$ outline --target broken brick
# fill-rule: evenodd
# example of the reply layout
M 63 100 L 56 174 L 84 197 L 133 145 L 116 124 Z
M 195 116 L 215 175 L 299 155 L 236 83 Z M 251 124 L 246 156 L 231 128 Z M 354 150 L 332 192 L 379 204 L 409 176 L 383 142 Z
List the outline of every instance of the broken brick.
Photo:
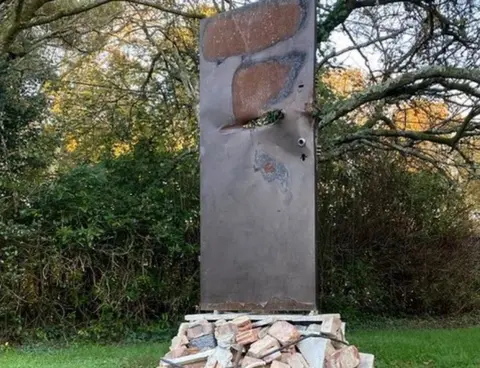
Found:
M 249 350 L 247 354 L 256 358 L 262 358 L 262 356 L 266 355 L 271 351 L 279 348 L 280 346 L 279 342 L 276 339 L 269 335 L 268 335 L 263 338 L 255 342 L 251 345 Z M 281 357 L 280 351 L 277 357 Z
M 251 329 L 252 329 L 252 323 L 248 316 L 241 316 L 232 320 L 231 323 L 238 327 L 237 328 L 239 332 L 245 331 Z
M 272 362 L 271 367 L 272 368 L 289 368 L 289 365 L 285 363 L 283 363 L 277 360 L 276 360 Z
M 187 329 L 187 336 L 189 340 L 197 338 L 202 336 L 207 335 L 213 334 L 213 324 L 205 320 L 201 320 L 203 321 L 200 321 L 194 325 Z
M 179 347 L 172 349 L 168 352 L 165 356 L 166 359 L 170 359 L 177 358 L 187 355 L 186 350 L 187 350 L 186 346 L 179 346 Z
M 270 351 L 274 351 L 274 352 L 262 358 L 266 363 L 269 363 L 273 361 L 277 360 L 281 358 L 281 353 L 280 351 L 276 351 L 277 350 L 273 348 L 269 350 Z M 267 353 L 268 354 L 268 350 Z
M 355 346 L 351 345 L 336 351 L 328 357 L 327 357 L 325 361 L 326 365 L 326 368 L 355 368 L 359 366 L 360 362 L 360 357 L 358 349 Z
M 258 367 L 265 366 L 266 364 L 263 360 L 248 356 L 246 356 L 242 359 L 241 364 L 241 368 L 254 367 Z
M 292 368 L 308 368 L 309 366 L 307 362 L 303 356 L 299 353 L 294 353 L 289 356 L 286 363 Z
M 189 341 L 186 335 L 183 334 L 179 336 L 178 335 L 173 338 L 169 350 L 173 350 L 182 346 L 188 345 Z
M 259 338 L 258 334 L 260 329 L 258 328 L 256 329 L 251 329 L 241 332 L 239 332 L 236 336 L 236 343 L 241 345 L 245 345 L 253 343 L 259 339 Z
M 184 368 L 204 368 L 205 366 L 205 361 L 201 362 L 200 362 L 189 364 L 190 365 L 185 365 Z
M 331 317 L 326 319 L 321 323 L 321 332 L 331 337 L 337 338 L 339 336 L 338 334 L 341 329 L 342 325 L 342 320 L 341 322 L 340 318 L 335 317 Z
M 191 347 L 193 348 L 188 348 L 185 346 L 181 346 L 179 347 L 174 349 L 168 352 L 165 356 L 166 359 L 173 359 L 195 354 L 201 351 L 197 348 Z
M 286 364 L 288 363 L 288 359 L 290 358 L 292 354 L 290 353 L 281 352 L 281 355 L 279 359 L 277 359 L 283 363 L 287 363 Z
M 300 334 L 296 327 L 289 323 L 285 321 L 277 321 L 272 325 L 268 331 L 269 335 L 277 339 L 283 345 L 289 344 L 294 342 L 300 338 Z
M 191 327 L 190 324 L 191 323 L 184 322 L 185 323 L 181 323 L 178 330 L 177 336 L 186 335 L 186 331 Z

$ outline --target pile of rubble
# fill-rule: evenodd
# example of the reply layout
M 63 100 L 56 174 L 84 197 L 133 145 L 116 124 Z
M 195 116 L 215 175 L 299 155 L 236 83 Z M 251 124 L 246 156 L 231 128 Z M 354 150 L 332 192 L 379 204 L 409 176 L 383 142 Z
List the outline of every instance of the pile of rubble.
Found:
M 374 355 L 360 353 L 356 347 L 348 343 L 345 338 L 345 325 L 338 314 L 309 316 L 291 315 L 250 315 L 212 314 L 210 315 L 194 315 L 186 316 L 187 322 L 181 324 L 177 335 L 172 340 L 169 352 L 160 361 L 160 368 L 255 368 L 260 367 L 281 368 L 374 368 Z

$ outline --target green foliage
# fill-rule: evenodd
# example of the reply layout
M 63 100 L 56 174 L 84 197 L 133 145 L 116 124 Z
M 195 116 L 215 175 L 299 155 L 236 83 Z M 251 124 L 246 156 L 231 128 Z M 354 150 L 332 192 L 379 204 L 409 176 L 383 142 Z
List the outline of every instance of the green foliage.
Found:
M 30 60 L 25 59 L 21 62 L 9 62 L 0 60 L 0 216 L 10 217 L 15 215 L 16 210 L 24 199 L 24 194 L 40 174 L 44 172 L 53 154 L 47 150 L 48 143 L 43 134 L 43 127 L 41 121 L 45 118 L 47 105 L 46 97 L 41 93 L 40 88 L 48 73 L 47 67 L 40 72 L 32 71 Z
M 20 335 L 22 328 L 51 325 L 62 325 L 66 327 L 87 326 L 79 332 L 93 339 L 121 336 L 133 324 L 167 315 L 173 319 L 195 305 L 198 286 L 198 175 L 196 161 L 188 152 L 176 159 L 170 154 L 157 152 L 147 143 L 139 143 L 133 152 L 117 159 L 107 159 L 96 165 L 78 167 L 62 175 L 52 183 L 46 183 L 31 197 L 29 206 L 24 208 L 14 227 L 6 223 L 0 230 L 0 255 L 2 262 L 0 276 L 0 312 L 3 334 Z
M 400 314 L 465 312 L 479 305 L 479 268 L 480 252 L 470 239 L 470 224 L 468 220 L 468 209 L 463 200 L 463 194 L 456 185 L 436 173 L 410 170 L 396 155 L 376 152 L 360 154 L 353 159 L 338 163 L 330 163 L 321 166 L 319 223 L 320 227 L 321 271 L 322 301 L 325 309 L 351 312 Z

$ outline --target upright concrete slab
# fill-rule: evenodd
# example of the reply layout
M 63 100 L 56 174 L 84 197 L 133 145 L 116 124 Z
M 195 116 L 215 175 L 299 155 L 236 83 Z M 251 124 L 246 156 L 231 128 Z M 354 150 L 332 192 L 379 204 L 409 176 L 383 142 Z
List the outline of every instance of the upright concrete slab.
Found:
M 315 142 L 313 120 L 310 113 L 313 100 L 315 41 L 315 0 L 266 0 L 201 21 L 200 72 L 200 144 L 201 166 L 201 310 L 315 310 Z M 285 117 L 274 124 L 252 129 L 243 126 L 249 121 L 268 111 L 282 109 Z

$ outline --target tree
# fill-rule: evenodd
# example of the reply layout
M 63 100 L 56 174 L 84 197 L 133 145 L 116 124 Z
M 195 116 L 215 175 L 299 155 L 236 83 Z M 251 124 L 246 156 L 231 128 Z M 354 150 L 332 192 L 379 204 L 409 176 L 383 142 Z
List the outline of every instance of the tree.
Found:
M 480 50 L 478 36 L 479 23 L 475 16 L 479 10 L 480 3 L 476 1 L 461 0 L 455 1 L 388 0 L 370 1 L 343 1 L 339 0 L 321 6 L 318 33 L 319 48 L 322 56 L 319 67 L 327 71 L 331 68 L 340 68 L 347 65 L 345 58 L 357 55 L 367 73 L 365 88 L 347 97 L 325 101 L 317 113 L 320 137 L 324 134 L 329 138 L 320 145 L 319 156 L 322 161 L 337 158 L 348 152 L 369 149 L 393 150 L 420 160 L 435 168 L 447 172 L 451 165 L 475 173 L 477 168 L 471 148 L 480 132 L 480 113 L 478 88 L 480 81 L 478 54 Z M 397 125 L 400 111 L 421 101 L 446 110 L 440 120 L 436 109 L 424 110 L 424 116 L 435 123 L 422 126 Z M 341 34 L 351 43 L 345 49 L 337 49 L 330 38 L 335 34 Z M 352 127 L 351 115 L 360 110 L 368 113 L 363 125 Z M 333 126 L 341 121 L 351 128 L 339 130 Z M 432 143 L 425 146 L 422 142 Z
M 20 62 L 10 62 L 0 61 L 0 221 L 16 214 L 20 203 L 25 200 L 24 195 L 27 189 L 36 183 L 39 176 L 44 175 L 52 157 L 51 147 L 53 135 L 45 136 L 45 127 L 42 123 L 47 114 L 47 100 L 41 90 L 41 86 L 48 77 L 48 68 L 38 57 L 35 61 L 24 59 Z

